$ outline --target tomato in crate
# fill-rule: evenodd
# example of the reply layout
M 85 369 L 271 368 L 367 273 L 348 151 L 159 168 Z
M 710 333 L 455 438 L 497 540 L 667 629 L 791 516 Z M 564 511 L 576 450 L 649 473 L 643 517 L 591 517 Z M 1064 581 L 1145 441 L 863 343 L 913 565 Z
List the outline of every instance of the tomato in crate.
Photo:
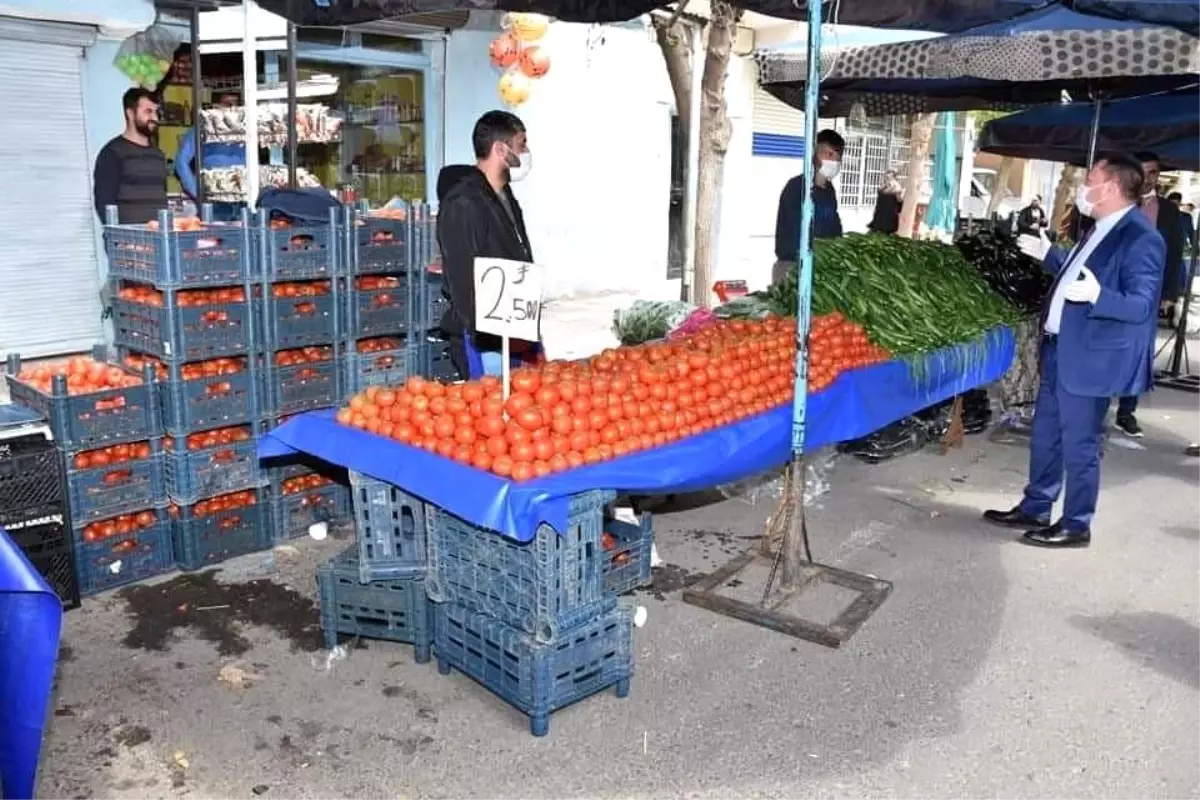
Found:
M 266 516 L 268 509 L 264 488 L 235 492 L 199 501 L 190 505 L 171 504 L 168 508 L 170 515 L 178 565 L 185 570 L 194 570 L 213 565 L 234 557 L 262 550 L 272 546 Z
M 166 572 L 174 566 L 175 562 L 170 526 L 163 509 L 149 509 L 87 524 L 81 528 L 76 527 L 76 565 L 81 593 L 85 596 Z
M 67 481 L 72 520 L 76 524 L 98 520 L 140 509 L 158 506 L 164 503 L 164 467 L 160 441 L 157 437 L 150 440 L 108 446 L 67 455 Z
M 187 505 L 204 498 L 264 485 L 267 478 L 257 462 L 255 424 L 222 428 L 190 434 L 180 439 L 170 436 L 164 437 L 166 492 L 172 503 Z

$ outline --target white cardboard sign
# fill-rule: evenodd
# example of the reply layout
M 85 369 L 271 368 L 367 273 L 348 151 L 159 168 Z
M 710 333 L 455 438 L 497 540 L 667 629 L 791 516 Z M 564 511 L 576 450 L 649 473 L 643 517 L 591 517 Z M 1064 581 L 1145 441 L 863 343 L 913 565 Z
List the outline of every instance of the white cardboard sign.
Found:
M 474 258 L 475 320 L 477 330 L 503 337 L 534 342 L 539 341 L 544 279 L 544 268 L 533 263 L 491 258 Z

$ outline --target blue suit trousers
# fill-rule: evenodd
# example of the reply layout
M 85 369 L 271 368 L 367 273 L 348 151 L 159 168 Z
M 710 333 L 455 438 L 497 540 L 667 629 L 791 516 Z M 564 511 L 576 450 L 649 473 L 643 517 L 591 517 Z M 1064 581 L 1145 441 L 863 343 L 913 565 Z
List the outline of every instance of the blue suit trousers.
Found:
M 1100 481 L 1100 450 L 1104 421 L 1110 401 L 1109 397 L 1090 397 L 1070 393 L 1062 386 L 1058 376 L 1058 348 L 1054 337 L 1047 337 L 1042 344 L 1040 381 L 1033 419 L 1029 479 L 1020 508 L 1025 513 L 1038 518 L 1048 518 L 1065 482 L 1065 501 L 1061 521 L 1065 530 L 1077 532 L 1089 531 L 1098 500 Z

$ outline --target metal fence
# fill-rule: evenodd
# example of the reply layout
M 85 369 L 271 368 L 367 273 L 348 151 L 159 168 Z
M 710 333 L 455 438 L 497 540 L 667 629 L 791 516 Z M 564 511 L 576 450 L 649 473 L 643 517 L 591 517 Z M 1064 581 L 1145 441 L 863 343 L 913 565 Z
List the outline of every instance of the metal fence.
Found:
M 907 117 L 891 117 L 869 118 L 862 125 L 853 125 L 845 120 L 838 120 L 836 127 L 844 136 L 846 143 L 839 180 L 839 206 L 849 210 L 873 207 L 884 173 L 889 169 L 895 170 L 902 183 L 906 181 L 910 146 L 910 123 Z M 929 158 L 921 194 L 928 195 L 931 189 L 929 168 L 933 161 Z

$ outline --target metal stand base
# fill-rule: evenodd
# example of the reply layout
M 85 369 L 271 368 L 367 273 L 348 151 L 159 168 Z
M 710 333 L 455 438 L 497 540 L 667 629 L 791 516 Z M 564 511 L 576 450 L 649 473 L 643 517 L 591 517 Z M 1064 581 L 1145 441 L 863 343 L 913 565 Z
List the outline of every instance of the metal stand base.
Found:
M 1200 375 L 1189 374 L 1173 375 L 1166 370 L 1155 373 L 1155 386 L 1196 393 L 1200 393 Z
M 769 568 L 773 559 L 766 557 L 757 546 L 682 593 L 684 602 L 782 633 L 835 649 L 850 638 L 865 621 L 880 607 L 892 590 L 892 584 L 887 581 L 812 562 L 804 567 L 804 576 L 796 588 L 788 592 L 780 591 L 767 603 L 759 605 L 738 600 L 719 594 L 718 590 L 758 558 Z M 814 587 L 821 581 L 858 593 L 858 597 L 829 624 L 820 624 L 780 610 L 809 588 Z

